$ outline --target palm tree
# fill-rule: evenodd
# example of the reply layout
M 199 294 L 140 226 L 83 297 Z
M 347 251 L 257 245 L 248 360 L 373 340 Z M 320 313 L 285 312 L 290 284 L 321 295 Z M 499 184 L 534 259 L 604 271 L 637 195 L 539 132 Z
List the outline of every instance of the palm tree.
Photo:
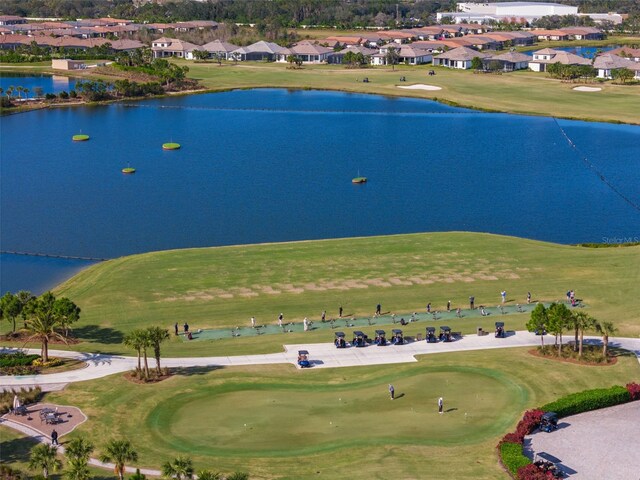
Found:
M 17 85 L 16 90 L 18 93 L 18 98 L 21 98 L 21 94 L 24 90 L 24 87 L 20 86 L 18 86 Z
M 30 89 L 26 87 L 24 87 L 23 91 L 25 94 L 25 98 L 28 98 L 28 95 L 30 91 Z
M 91 473 L 89 469 L 87 460 L 81 459 L 68 459 L 66 468 L 64 476 L 68 480 L 89 480 L 91 477 Z
M 75 459 L 81 459 L 87 461 L 94 449 L 94 445 L 84 437 L 78 437 L 69 441 L 65 446 L 65 453 L 66 457 L 70 460 Z
M 56 300 L 54 296 L 50 291 L 46 293 L 28 304 L 27 309 L 28 318 L 26 322 L 26 328 L 32 334 L 28 340 L 40 340 L 41 344 L 41 355 L 43 362 L 48 362 L 48 344 L 51 339 L 60 339 L 66 343 L 66 338 L 55 330 L 61 325 L 61 319 L 55 308 Z
M 141 356 L 144 356 L 145 377 L 148 378 L 149 374 L 147 355 L 147 349 L 150 345 L 148 333 L 146 330 L 140 329 L 136 329 L 127 334 L 124 338 L 124 344 L 127 346 L 132 348 L 137 351 L 138 359 L 138 371 L 142 371 L 141 362 Z
M 175 478 L 178 480 L 192 479 L 194 474 L 193 464 L 191 458 L 185 456 L 181 456 L 170 462 L 166 462 L 162 467 L 162 474 L 169 479 Z
M 578 356 L 581 357 L 583 352 L 583 344 L 584 330 L 594 328 L 598 321 L 585 312 L 576 312 L 572 314 L 572 322 L 575 326 L 579 334 L 579 338 L 577 342 L 578 346 Z
M 137 461 L 138 457 L 137 453 L 128 440 L 111 440 L 107 445 L 104 452 L 100 456 L 99 458 L 101 462 L 112 462 L 115 464 L 114 471 L 118 476 L 120 480 L 124 480 L 125 463 Z
M 31 302 L 37 298 L 29 291 L 21 290 L 16 294 L 16 298 L 20 301 L 21 305 L 21 314 L 24 324 L 25 329 L 26 327 L 26 322 L 28 309 L 25 307 Z
M 150 327 L 147 329 L 147 333 L 150 344 L 153 348 L 156 362 L 156 369 L 159 376 L 161 374 L 160 359 L 161 354 L 160 349 L 162 342 L 169 339 L 170 335 L 167 329 L 163 329 L 157 326 L 155 327 Z
M 215 472 L 208 470 L 202 470 L 197 473 L 197 476 L 198 480 L 219 480 L 222 478 L 220 473 L 219 472 Z
M 609 337 L 617 332 L 617 328 L 613 324 L 612 322 L 606 321 L 597 322 L 595 326 L 598 333 L 602 335 L 603 345 L 603 355 L 606 359 L 608 349 Z
M 60 460 L 57 457 L 57 451 L 56 447 L 44 444 L 38 444 L 31 450 L 29 462 L 29 469 L 42 469 L 42 474 L 45 479 L 47 479 L 49 475 L 49 471 L 56 471 L 61 468 L 62 464 Z

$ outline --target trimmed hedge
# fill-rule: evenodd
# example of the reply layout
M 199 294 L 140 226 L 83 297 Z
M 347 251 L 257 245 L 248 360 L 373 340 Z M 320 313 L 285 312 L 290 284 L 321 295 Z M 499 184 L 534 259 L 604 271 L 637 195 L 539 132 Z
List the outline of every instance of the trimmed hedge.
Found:
M 519 469 L 528 465 L 531 464 L 531 460 L 523 454 L 523 448 L 521 443 L 502 442 L 499 447 L 500 454 L 503 465 L 510 471 L 512 475 L 517 475 Z
M 614 386 L 608 389 L 594 389 L 572 394 L 540 407 L 542 411 L 549 412 L 554 412 L 560 417 L 564 417 L 599 409 L 621 404 L 631 401 L 631 395 L 627 388 L 620 386 Z
M 28 366 L 30 365 L 41 356 L 36 354 L 28 355 L 21 352 L 16 352 L 18 353 L 0 354 L 0 368 L 5 368 L 19 366 Z

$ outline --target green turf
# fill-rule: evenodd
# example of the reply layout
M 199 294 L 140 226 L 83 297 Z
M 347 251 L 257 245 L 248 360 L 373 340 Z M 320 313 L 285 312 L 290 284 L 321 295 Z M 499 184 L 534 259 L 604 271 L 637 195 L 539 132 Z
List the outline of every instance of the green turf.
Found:
M 400 315 L 424 311 L 428 301 L 435 310 L 444 311 L 449 299 L 454 307 L 466 308 L 470 294 L 476 296 L 476 305 L 494 306 L 500 304 L 500 291 L 507 290 L 507 306 L 526 302 L 526 292 L 531 291 L 534 300 L 549 301 L 564 299 L 566 290 L 573 289 L 598 319 L 614 321 L 623 335 L 640 335 L 640 322 L 632 304 L 640 279 L 640 247 L 597 249 L 560 245 L 494 235 L 469 233 L 434 233 L 350 239 L 167 251 L 115 259 L 89 268 L 56 289 L 55 294 L 68 296 L 82 308 L 81 322 L 73 329 L 85 342 L 72 347 L 83 351 L 131 352 L 120 345 L 123 334 L 135 328 L 158 325 L 173 329 L 174 323 L 189 323 L 192 330 L 248 326 L 250 317 L 255 316 L 259 324 L 277 324 L 277 314 L 284 312 L 285 322 L 301 322 L 304 316 L 317 323 L 323 310 L 327 310 L 327 318 L 337 317 L 339 305 L 343 306 L 345 316 L 371 316 L 380 302 L 384 311 Z M 281 351 L 283 343 L 332 341 L 332 334 L 320 329 L 311 332 L 236 338 L 185 343 L 175 338 L 164 347 L 166 355 L 214 355 Z M 453 329 L 472 334 L 478 325 L 491 331 L 496 316 L 455 319 L 450 322 Z M 506 315 L 508 329 L 523 329 L 527 315 Z M 424 331 L 425 321 L 408 328 L 408 335 Z M 381 322 L 377 326 L 389 329 L 391 324 Z
M 640 374 L 640 368 L 634 356 L 619 357 L 616 366 L 586 367 L 531 356 L 526 349 L 506 349 L 423 356 L 418 363 L 354 368 L 300 370 L 283 365 L 190 370 L 157 385 L 133 385 L 120 375 L 70 386 L 66 391 L 49 394 L 48 400 L 63 404 L 74 403 L 90 417 L 71 435 L 86 434 L 99 446 L 112 437 L 126 436 L 140 453 L 140 465 L 157 468 L 161 463 L 182 453 L 192 456 L 197 468 L 206 467 L 224 471 L 249 470 L 254 478 L 346 478 L 360 479 L 379 478 L 460 478 L 489 479 L 504 478 L 493 451 L 499 438 L 513 427 L 524 410 L 578 390 L 626 383 Z M 437 397 L 444 396 L 446 413 L 440 417 L 436 410 Z M 386 387 L 392 382 L 400 398 L 390 401 Z

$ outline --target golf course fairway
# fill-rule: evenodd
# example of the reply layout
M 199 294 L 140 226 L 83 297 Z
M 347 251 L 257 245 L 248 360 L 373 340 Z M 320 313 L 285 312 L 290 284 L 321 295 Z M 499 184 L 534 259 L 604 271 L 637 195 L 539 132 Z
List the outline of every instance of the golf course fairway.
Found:
M 460 478 L 487 479 L 506 478 L 499 465 L 494 450 L 499 439 L 516 424 L 523 412 L 571 392 L 626 383 L 640 376 L 640 366 L 632 354 L 620 356 L 616 364 L 602 367 L 581 366 L 532 356 L 526 347 L 422 356 L 417 363 L 348 368 L 299 370 L 288 364 L 206 369 L 187 369 L 158 384 L 133 384 L 121 374 L 94 381 L 71 384 L 64 391 L 48 393 L 47 400 L 59 404 L 76 404 L 89 418 L 68 437 L 85 436 L 99 448 L 111 438 L 128 438 L 139 454 L 138 466 L 154 468 L 179 454 L 192 456 L 196 469 L 208 468 L 225 472 L 241 470 L 250 472 L 253 479 L 349 478 L 353 479 L 390 478 Z M 437 413 L 437 398 L 444 397 L 444 414 Z M 397 399 L 391 401 L 387 388 L 390 383 L 394 385 Z M 340 473 L 336 468 L 350 469 Z

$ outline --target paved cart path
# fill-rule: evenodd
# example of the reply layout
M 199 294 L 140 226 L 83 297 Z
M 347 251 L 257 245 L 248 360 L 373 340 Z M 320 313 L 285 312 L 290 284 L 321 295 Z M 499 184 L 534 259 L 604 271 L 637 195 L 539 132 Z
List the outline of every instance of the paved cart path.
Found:
M 168 367 L 205 367 L 255 365 L 297 363 L 297 351 L 302 349 L 309 350 L 313 368 L 329 368 L 416 362 L 416 355 L 514 347 L 535 346 L 540 344 L 540 337 L 526 331 L 508 332 L 507 338 L 495 338 L 493 334 L 483 335 L 467 335 L 453 342 L 429 344 L 423 340 L 402 345 L 381 347 L 371 345 L 361 348 L 336 349 L 332 343 L 285 345 L 284 352 L 270 354 L 227 356 L 168 358 L 162 359 L 162 365 Z M 40 386 L 46 391 L 58 390 L 69 383 L 91 380 L 134 369 L 137 364 L 137 358 L 133 357 L 50 350 L 50 355 L 56 357 L 75 358 L 83 361 L 88 365 L 83 369 L 51 374 L 12 376 L 0 376 L 0 389 L 10 389 Z M 624 338 L 610 338 L 610 346 L 623 348 L 634 352 L 640 361 L 640 339 Z M 545 344 L 553 342 L 553 337 L 548 334 L 545 338 Z M 600 337 L 585 337 L 589 341 L 599 341 Z M 40 353 L 35 349 L 28 352 Z M 11 349 L 2 349 L 1 353 Z

